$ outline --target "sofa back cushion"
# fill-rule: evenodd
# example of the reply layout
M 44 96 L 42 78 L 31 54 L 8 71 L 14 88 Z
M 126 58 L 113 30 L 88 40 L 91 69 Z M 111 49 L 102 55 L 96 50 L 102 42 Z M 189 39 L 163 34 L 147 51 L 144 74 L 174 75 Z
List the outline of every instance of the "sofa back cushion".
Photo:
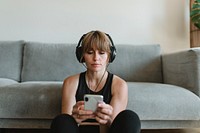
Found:
M 62 81 L 68 76 L 78 73 L 85 70 L 85 69 L 77 60 L 75 54 L 75 49 L 76 45 L 68 44 L 45 43 L 31 42 L 27 42 L 24 49 L 24 57 L 22 75 L 22 81 Z
M 20 77 L 22 65 L 22 59 L 23 51 L 24 41 L 0 41 L 0 78 L 6 78 L 11 79 L 16 81 L 20 81 Z
M 132 82 L 130 81 L 139 82 L 154 82 L 161 83 L 163 82 L 162 73 L 161 54 L 161 50 L 160 45 L 154 44 L 150 44 L 152 45 L 116 45 L 117 53 L 115 60 L 109 66 L 109 70 L 115 74 L 118 75 L 127 81 Z
M 63 81 L 66 77 L 87 70 L 76 60 L 75 52 L 76 44 L 55 44 L 31 42 L 27 42 L 25 46 L 24 51 L 24 57 L 22 75 L 22 81 Z M 160 46 L 155 44 L 156 45 L 116 45 L 117 55 L 113 63 L 110 64 L 108 68 L 111 72 L 121 77 L 127 81 L 148 82 L 162 82 L 161 56 L 160 53 Z

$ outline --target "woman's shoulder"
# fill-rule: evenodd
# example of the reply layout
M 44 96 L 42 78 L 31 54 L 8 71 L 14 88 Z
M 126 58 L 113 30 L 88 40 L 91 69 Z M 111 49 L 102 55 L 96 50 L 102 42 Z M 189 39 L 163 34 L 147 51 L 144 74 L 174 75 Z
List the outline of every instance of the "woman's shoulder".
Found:
M 118 97 L 127 97 L 128 95 L 128 86 L 126 81 L 120 77 L 116 75 L 113 75 L 112 88 L 111 86 L 112 90 L 112 94 L 114 97 L 114 95 Z
M 125 80 L 118 76 L 113 74 L 113 85 L 116 89 L 116 87 L 119 88 L 117 87 L 122 88 L 127 88 L 127 82 Z
M 126 81 L 124 79 L 117 75 L 113 74 L 113 81 L 122 83 L 126 83 Z
M 65 78 L 64 81 L 64 82 L 78 79 L 80 74 L 81 73 L 73 75 L 70 76 Z
M 65 91 L 70 92 L 70 94 L 76 93 L 75 92 L 78 85 L 79 79 L 79 75 L 81 74 L 74 74 L 76 75 L 72 75 L 64 79 L 63 84 L 63 88 L 62 86 L 63 90 L 63 93 Z M 67 94 L 66 92 L 65 94 Z
M 66 85 L 74 85 L 78 84 L 80 73 L 78 74 L 72 75 L 68 77 L 65 78 L 63 82 L 64 87 Z

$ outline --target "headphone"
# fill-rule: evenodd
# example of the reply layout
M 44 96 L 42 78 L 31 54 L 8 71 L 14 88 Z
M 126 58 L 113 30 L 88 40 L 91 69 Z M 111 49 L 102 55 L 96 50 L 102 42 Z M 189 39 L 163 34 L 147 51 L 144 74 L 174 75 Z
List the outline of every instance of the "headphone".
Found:
M 77 46 L 76 47 L 76 54 L 77 60 L 81 63 L 85 62 L 84 61 L 83 56 L 82 46 L 81 45 L 84 38 L 87 34 L 84 34 L 80 39 Z M 112 63 L 116 56 L 116 49 L 114 45 L 113 41 L 109 34 L 106 34 L 105 32 L 105 34 L 109 39 L 111 43 L 110 50 L 111 51 L 110 56 L 109 62 Z

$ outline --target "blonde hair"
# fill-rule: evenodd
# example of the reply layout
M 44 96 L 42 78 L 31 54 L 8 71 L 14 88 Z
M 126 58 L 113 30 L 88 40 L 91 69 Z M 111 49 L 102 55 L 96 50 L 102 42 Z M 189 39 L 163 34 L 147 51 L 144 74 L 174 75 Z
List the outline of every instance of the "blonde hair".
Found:
M 82 43 L 82 51 L 83 49 L 82 53 L 83 51 L 82 55 L 83 54 L 91 50 L 97 49 L 101 51 L 104 51 L 108 53 L 108 57 L 110 58 L 110 52 L 111 54 L 110 46 L 111 48 L 111 43 L 107 35 L 103 32 L 96 30 L 98 31 L 92 31 L 87 33 L 84 37 Z

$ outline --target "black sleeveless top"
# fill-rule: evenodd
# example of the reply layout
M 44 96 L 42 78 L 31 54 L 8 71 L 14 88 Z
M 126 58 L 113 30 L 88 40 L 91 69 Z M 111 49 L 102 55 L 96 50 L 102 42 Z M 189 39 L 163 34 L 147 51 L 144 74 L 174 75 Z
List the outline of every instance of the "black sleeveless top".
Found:
M 83 101 L 84 97 L 84 94 L 94 94 L 103 95 L 104 99 L 104 102 L 108 104 L 110 103 L 112 96 L 111 92 L 111 88 L 113 76 L 114 75 L 108 72 L 108 76 L 106 82 L 104 86 L 100 91 L 96 92 L 93 91 L 88 88 L 85 77 L 86 72 L 83 72 L 80 74 L 78 87 L 76 93 L 76 101 Z

